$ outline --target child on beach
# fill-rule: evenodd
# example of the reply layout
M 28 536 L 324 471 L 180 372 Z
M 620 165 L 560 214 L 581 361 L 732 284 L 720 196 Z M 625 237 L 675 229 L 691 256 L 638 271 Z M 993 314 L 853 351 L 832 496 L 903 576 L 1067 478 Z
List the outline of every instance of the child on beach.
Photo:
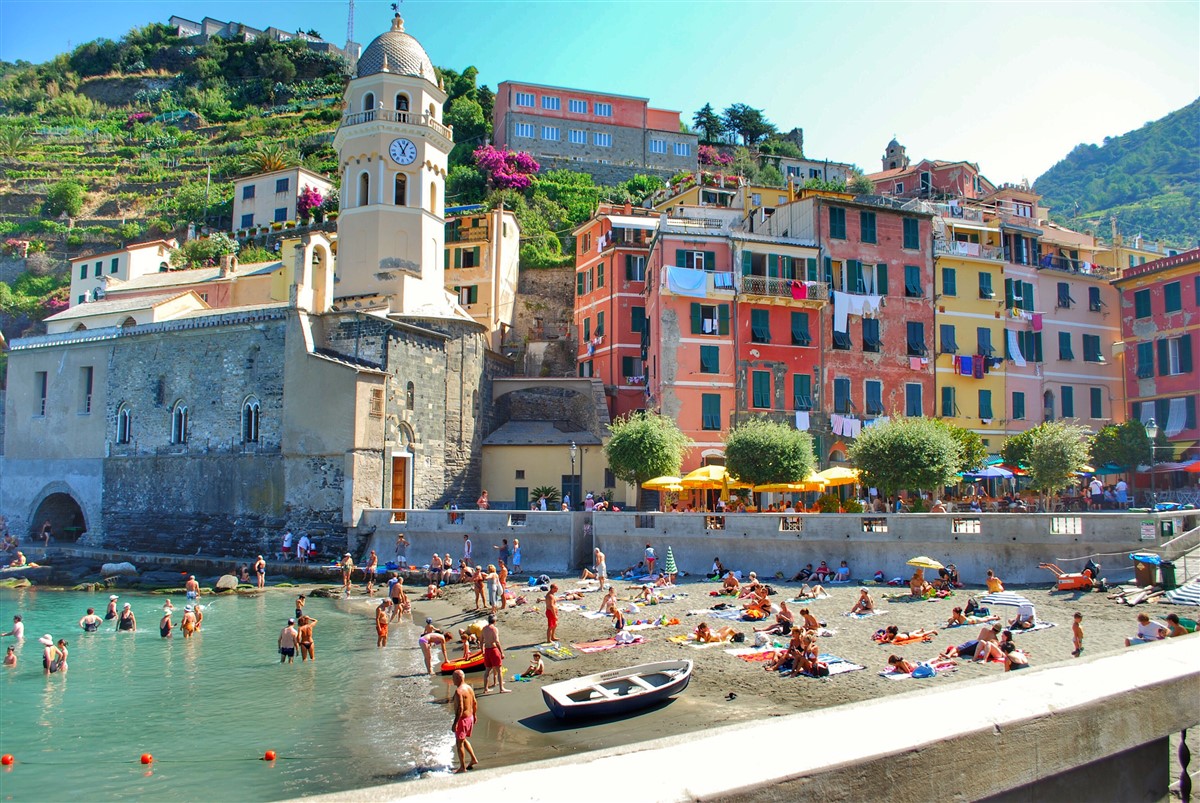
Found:
M 1072 632 L 1074 649 L 1071 654 L 1075 657 L 1080 657 L 1083 647 L 1083 630 L 1081 625 L 1082 619 L 1082 613 L 1077 611 L 1073 615 Z
M 544 673 L 544 667 L 540 652 L 533 652 L 529 666 L 522 676 L 524 677 L 539 676 Z

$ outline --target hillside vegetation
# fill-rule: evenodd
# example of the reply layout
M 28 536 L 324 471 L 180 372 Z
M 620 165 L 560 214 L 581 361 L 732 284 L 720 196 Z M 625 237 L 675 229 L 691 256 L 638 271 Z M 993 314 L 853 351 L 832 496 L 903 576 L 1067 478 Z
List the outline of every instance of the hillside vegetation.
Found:
M 1200 240 L 1200 98 L 1185 107 L 1123 135 L 1104 139 L 1103 145 L 1081 144 L 1035 181 L 1035 188 L 1051 208 L 1051 218 L 1070 227 L 1091 229 L 1106 237 L 1110 234 L 1109 219 L 1115 217 L 1120 231 L 1127 237 L 1139 233 L 1152 240 L 1161 240 L 1176 247 L 1194 247 Z

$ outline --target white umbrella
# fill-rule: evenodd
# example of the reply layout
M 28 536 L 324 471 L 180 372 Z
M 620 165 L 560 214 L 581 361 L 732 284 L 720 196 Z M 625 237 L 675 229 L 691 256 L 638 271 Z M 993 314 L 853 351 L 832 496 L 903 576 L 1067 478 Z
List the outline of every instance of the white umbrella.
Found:
M 1176 589 L 1166 592 L 1165 597 L 1173 603 L 1185 605 L 1200 606 L 1200 580 L 1194 580 Z
M 1018 607 L 1024 605 L 1032 605 L 1031 601 L 1021 595 L 1011 592 L 1006 591 L 986 594 L 980 598 L 980 602 L 987 605 L 994 605 Z

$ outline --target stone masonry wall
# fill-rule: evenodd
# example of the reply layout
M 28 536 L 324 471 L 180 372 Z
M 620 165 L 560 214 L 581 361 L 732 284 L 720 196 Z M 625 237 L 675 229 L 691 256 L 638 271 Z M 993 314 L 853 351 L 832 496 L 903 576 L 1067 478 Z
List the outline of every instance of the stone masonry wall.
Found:
M 524 269 L 519 276 L 514 330 L 507 341 L 524 346 L 519 356 L 526 376 L 574 376 L 576 372 L 576 345 L 573 321 L 574 297 L 574 268 L 558 269 Z

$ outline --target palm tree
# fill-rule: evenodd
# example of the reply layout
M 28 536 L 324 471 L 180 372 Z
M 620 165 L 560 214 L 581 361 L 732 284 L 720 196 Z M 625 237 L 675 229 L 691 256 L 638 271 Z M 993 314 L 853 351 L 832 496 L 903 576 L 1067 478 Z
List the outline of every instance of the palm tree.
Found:
M 0 128 L 0 153 L 9 158 L 13 158 L 28 148 L 27 134 L 26 130 L 13 127 Z
M 288 168 L 296 163 L 295 155 L 277 144 L 261 145 L 253 151 L 246 154 L 245 158 L 249 170 L 254 173 L 265 173 Z

